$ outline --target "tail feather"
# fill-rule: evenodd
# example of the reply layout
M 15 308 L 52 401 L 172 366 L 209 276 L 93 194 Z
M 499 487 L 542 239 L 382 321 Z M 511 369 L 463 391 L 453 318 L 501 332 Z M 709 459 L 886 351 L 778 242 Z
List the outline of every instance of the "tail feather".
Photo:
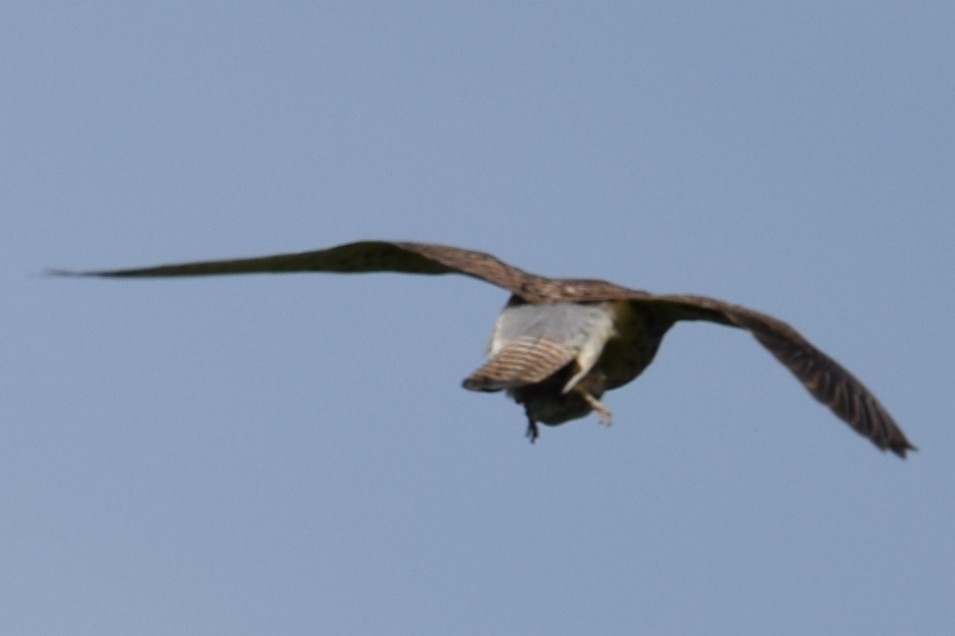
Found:
M 553 340 L 545 337 L 522 336 L 508 342 L 462 382 L 465 389 L 491 392 L 534 384 L 541 382 L 561 369 L 574 359 L 575 352 Z

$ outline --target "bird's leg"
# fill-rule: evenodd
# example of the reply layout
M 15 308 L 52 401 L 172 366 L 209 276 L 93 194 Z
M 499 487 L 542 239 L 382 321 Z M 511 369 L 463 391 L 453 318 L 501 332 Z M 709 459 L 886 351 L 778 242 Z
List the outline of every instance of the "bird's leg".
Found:
M 526 436 L 532 444 L 539 436 L 539 429 L 536 421 L 533 416 L 532 417 L 528 411 L 527 416 L 528 420 L 528 424 L 526 432 Z
M 606 426 L 610 426 L 612 422 L 612 412 L 608 409 L 592 395 L 584 389 L 578 389 L 581 396 L 587 403 L 592 408 L 598 413 L 598 422 Z

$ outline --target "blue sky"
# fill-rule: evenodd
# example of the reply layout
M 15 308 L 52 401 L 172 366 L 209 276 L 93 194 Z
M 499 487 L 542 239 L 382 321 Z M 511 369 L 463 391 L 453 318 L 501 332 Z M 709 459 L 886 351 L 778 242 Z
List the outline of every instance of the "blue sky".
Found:
M 955 140 L 953 5 L 947 2 L 663 3 L 7 3 L 0 11 L 2 269 L 0 447 L 0 632 L 12 634 L 521 633 L 895 634 L 955 632 L 955 434 L 951 418 Z M 424 239 L 482 249 L 538 273 L 604 278 L 642 289 L 718 296 L 781 316 L 859 375 L 879 396 L 921 450 L 906 461 L 879 452 L 822 408 L 747 334 L 710 324 L 679 325 L 668 336 L 655 363 L 637 382 L 605 396 L 616 423 L 606 430 L 592 418 L 545 430 L 534 447 L 525 442 L 522 410 L 502 397 L 464 392 L 459 381 L 479 364 L 504 292 L 461 277 L 296 275 L 161 281 L 61 280 L 41 276 L 46 267 L 101 268 L 312 249 L 363 238 Z

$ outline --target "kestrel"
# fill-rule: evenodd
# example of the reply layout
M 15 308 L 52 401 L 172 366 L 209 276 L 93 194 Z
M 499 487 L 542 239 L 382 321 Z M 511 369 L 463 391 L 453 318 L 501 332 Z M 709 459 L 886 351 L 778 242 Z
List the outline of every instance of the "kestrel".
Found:
M 194 262 L 141 268 L 78 272 L 56 271 L 55 274 L 112 277 L 163 277 L 253 273 L 321 272 L 344 273 L 389 272 L 437 275 L 455 273 L 477 278 L 507 290 L 511 295 L 494 326 L 487 361 L 462 382 L 465 389 L 490 392 L 505 390 L 514 401 L 524 406 L 528 422 L 527 433 L 532 442 L 539 436 L 538 423 L 556 425 L 597 412 L 601 422 L 609 424 L 611 413 L 600 401 L 604 393 L 633 381 L 652 361 L 666 332 L 680 320 L 704 320 L 747 330 L 798 378 L 810 393 L 855 430 L 879 447 L 903 457 L 914 447 L 884 407 L 855 376 L 809 342 L 788 324 L 768 315 L 732 303 L 697 295 L 650 293 L 599 280 L 551 278 L 531 274 L 482 252 L 428 243 L 384 241 L 361 241 L 321 250 L 241 259 Z

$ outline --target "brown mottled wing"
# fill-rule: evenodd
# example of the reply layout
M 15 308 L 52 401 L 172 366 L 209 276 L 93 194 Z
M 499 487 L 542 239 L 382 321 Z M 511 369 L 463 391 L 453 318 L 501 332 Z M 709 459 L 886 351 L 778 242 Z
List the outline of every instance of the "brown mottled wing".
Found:
M 361 241 L 321 250 L 229 260 L 204 261 L 139 268 L 76 272 L 53 270 L 50 274 L 113 277 L 169 277 L 256 273 L 324 272 L 343 273 L 390 272 L 433 275 L 455 273 L 466 275 L 494 284 L 521 296 L 524 287 L 535 288 L 546 287 L 548 279 L 532 275 L 508 264 L 487 253 L 428 243 L 380 241 Z
M 489 392 L 539 383 L 554 374 L 575 358 L 575 351 L 549 338 L 524 336 L 509 341 L 484 364 L 464 380 L 463 385 L 465 389 Z
M 671 320 L 708 320 L 746 329 L 800 380 L 809 392 L 861 435 L 868 438 L 881 450 L 889 450 L 904 458 L 907 450 L 916 450 L 889 413 L 876 398 L 855 376 L 833 359 L 818 349 L 788 324 L 773 317 L 741 306 L 706 297 L 687 295 L 658 295 L 634 291 L 630 297 L 632 302 L 647 303 L 659 306 Z

